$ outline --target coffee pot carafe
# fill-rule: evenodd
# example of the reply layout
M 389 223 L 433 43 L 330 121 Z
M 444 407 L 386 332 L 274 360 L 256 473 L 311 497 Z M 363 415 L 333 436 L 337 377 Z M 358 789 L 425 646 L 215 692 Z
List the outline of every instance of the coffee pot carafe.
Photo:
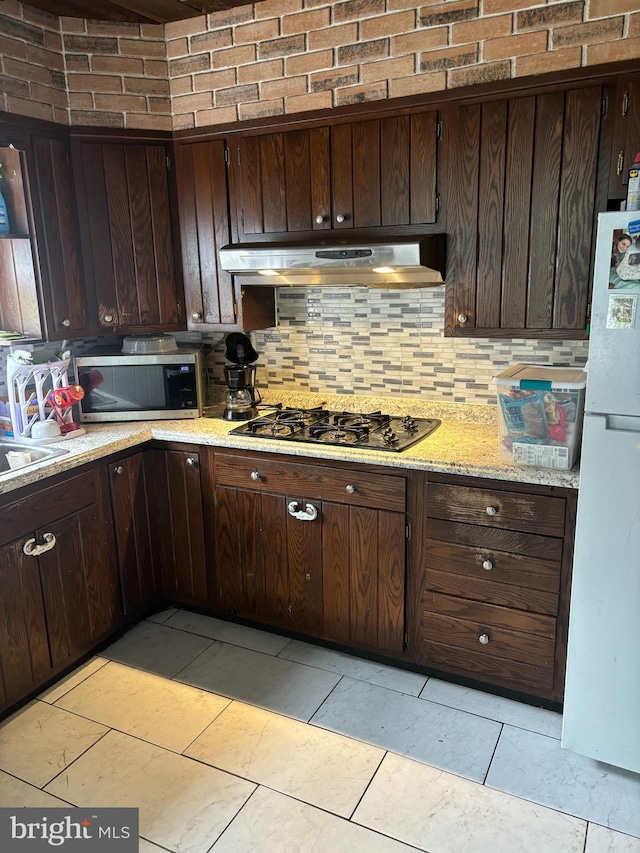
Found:
M 261 397 L 255 386 L 256 367 L 254 363 L 260 356 L 253 347 L 248 337 L 239 333 L 234 333 L 227 336 L 225 358 L 232 363 L 224 366 L 224 375 L 227 388 L 223 418 L 229 420 L 249 420 L 257 415 L 256 405 L 261 401 Z

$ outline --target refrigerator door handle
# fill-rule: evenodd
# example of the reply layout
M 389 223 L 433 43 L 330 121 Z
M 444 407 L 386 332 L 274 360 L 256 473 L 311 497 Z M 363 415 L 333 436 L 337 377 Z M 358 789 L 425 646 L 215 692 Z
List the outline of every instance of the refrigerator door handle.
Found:
M 640 417 L 617 415 L 605 415 L 605 427 L 607 430 L 640 433 Z

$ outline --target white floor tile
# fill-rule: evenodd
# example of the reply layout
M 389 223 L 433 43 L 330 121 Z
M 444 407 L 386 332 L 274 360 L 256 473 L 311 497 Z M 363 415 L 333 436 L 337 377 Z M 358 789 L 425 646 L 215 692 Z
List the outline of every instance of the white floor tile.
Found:
M 321 670 L 224 643 L 216 642 L 176 676 L 176 680 L 234 698 L 299 719 L 308 720 L 338 682 L 339 677 Z
M 430 677 L 420 696 L 426 699 L 517 727 L 547 735 L 559 739 L 561 735 L 562 715 L 558 713 L 455 684 Z
M 483 781 L 501 729 L 500 724 L 483 718 L 391 690 L 344 677 L 312 719 L 312 723 L 417 759 L 475 780 Z
M 284 649 L 290 642 L 289 638 L 283 637 L 264 631 L 191 612 L 180 610 L 165 621 L 168 626 L 209 638 L 272 655 L 276 655 Z
M 265 788 L 259 788 L 213 847 L 211 853 L 412 853 L 412 848 L 328 813 Z
M 162 848 L 154 844 L 143 838 L 139 838 L 139 846 L 138 853 L 163 853 L 167 848 Z
M 57 706 L 173 751 L 182 752 L 229 703 L 228 699 L 152 674 L 112 661 L 59 700 Z
M 582 853 L 586 830 L 585 822 L 483 786 L 400 756 L 388 754 L 354 815 L 354 821 L 432 853 L 550 853 Z
M 224 711 L 188 749 L 185 754 L 249 780 L 259 783 L 339 815 L 349 818 L 383 758 L 383 750 L 322 729 L 235 701 Z
M 255 788 L 253 784 L 192 760 L 120 733 L 112 731 L 51 783 L 46 790 L 64 797 L 77 806 L 99 805 L 106 807 L 126 806 L 140 808 L 140 834 L 150 841 L 177 853 L 205 853 L 246 801 Z
M 38 787 L 42 787 L 103 736 L 108 731 L 104 726 L 89 721 L 51 705 L 36 700 L 14 715 L 0 727 L 0 769 Z
M 57 682 L 50 688 L 41 693 L 38 697 L 41 700 L 52 704 L 79 684 L 108 663 L 107 658 L 95 657 L 79 667 L 68 675 Z
M 280 653 L 279 657 L 347 676 L 415 696 L 419 695 L 426 682 L 426 677 L 391 666 L 378 663 L 320 647 L 307 643 L 294 640 Z
M 102 656 L 140 669 L 170 678 L 212 644 L 211 640 L 196 636 L 148 621 L 143 621 L 102 652 Z
M 587 833 L 587 841 L 585 849 L 585 853 L 640 853 L 640 839 L 600 826 L 596 824 L 589 823 Z
M 0 807 L 9 808 L 31 807 L 36 808 L 54 808 L 67 807 L 67 803 L 31 785 L 0 770 Z
M 640 775 L 617 769 L 561 748 L 560 741 L 505 725 L 487 778 L 487 785 L 548 806 L 559 810 L 635 836 L 640 836 Z

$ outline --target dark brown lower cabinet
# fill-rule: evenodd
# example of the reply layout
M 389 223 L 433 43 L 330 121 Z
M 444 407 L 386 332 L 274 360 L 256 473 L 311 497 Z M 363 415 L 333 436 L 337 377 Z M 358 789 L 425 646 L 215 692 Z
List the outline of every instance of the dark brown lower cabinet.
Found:
M 155 559 L 152 527 L 149 509 L 149 489 L 152 485 L 153 473 L 148 470 L 151 459 L 148 452 L 142 451 L 108 464 L 111 495 L 124 615 L 128 617 L 144 610 L 160 598 L 161 587 L 160 566 Z
M 215 458 L 215 516 L 216 538 L 214 603 L 222 611 L 365 649 L 402 654 L 404 634 L 405 537 L 405 479 L 399 476 L 372 473 L 363 468 L 340 468 L 293 462 L 257 454 L 250 456 L 219 452 Z
M 0 679 L 3 693 L 0 710 L 10 706 L 87 652 L 110 634 L 121 622 L 120 594 L 107 485 L 103 469 L 95 466 L 67 478 L 59 478 L 47 487 L 20 493 L 3 502 L 0 518 L 0 576 L 3 593 L 0 599 Z
M 412 659 L 423 666 L 510 690 L 559 702 L 563 694 L 570 581 L 576 496 L 576 491 L 553 487 L 535 487 L 430 474 L 424 482 L 422 535 L 415 545 L 415 568 L 411 583 Z
M 152 551 L 155 566 L 159 568 L 164 599 L 201 606 L 209 605 L 209 594 L 207 576 L 202 471 L 206 468 L 208 457 L 206 449 L 188 446 L 180 449 L 152 449 L 145 451 L 144 468 L 145 472 Z

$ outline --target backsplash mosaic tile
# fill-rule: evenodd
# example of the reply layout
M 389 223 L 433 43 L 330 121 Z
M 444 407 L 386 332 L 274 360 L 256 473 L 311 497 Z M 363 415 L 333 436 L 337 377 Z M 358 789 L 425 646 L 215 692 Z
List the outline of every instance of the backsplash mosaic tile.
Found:
M 371 396 L 400 396 L 441 402 L 496 405 L 496 395 L 491 378 L 513 363 L 522 362 L 584 367 L 588 351 L 588 342 L 496 339 L 453 339 L 444 337 L 444 288 L 393 291 L 354 287 L 339 288 L 283 288 L 278 291 L 279 326 L 252 334 L 255 348 L 259 353 L 257 381 L 258 388 L 283 391 Z M 176 336 L 183 342 L 196 344 L 201 341 L 213 347 L 207 365 L 211 386 L 223 386 L 224 336 L 219 333 L 204 334 L 183 333 Z M 74 355 L 92 346 L 112 339 L 91 338 L 70 342 Z M 0 359 L 0 397 L 6 394 L 5 358 Z M 36 348 L 57 350 L 60 344 L 37 344 Z
M 588 341 L 565 341 L 493 339 L 456 339 L 444 337 L 444 288 L 395 291 L 351 287 L 318 289 L 282 288 L 278 290 L 279 327 L 253 334 L 254 345 L 259 353 L 257 385 L 263 388 L 320 393 L 387 396 L 395 394 L 435 401 L 496 405 L 496 393 L 492 378 L 514 362 L 584 366 L 588 351 Z M 210 361 L 213 383 L 223 383 L 224 345 L 218 345 Z

